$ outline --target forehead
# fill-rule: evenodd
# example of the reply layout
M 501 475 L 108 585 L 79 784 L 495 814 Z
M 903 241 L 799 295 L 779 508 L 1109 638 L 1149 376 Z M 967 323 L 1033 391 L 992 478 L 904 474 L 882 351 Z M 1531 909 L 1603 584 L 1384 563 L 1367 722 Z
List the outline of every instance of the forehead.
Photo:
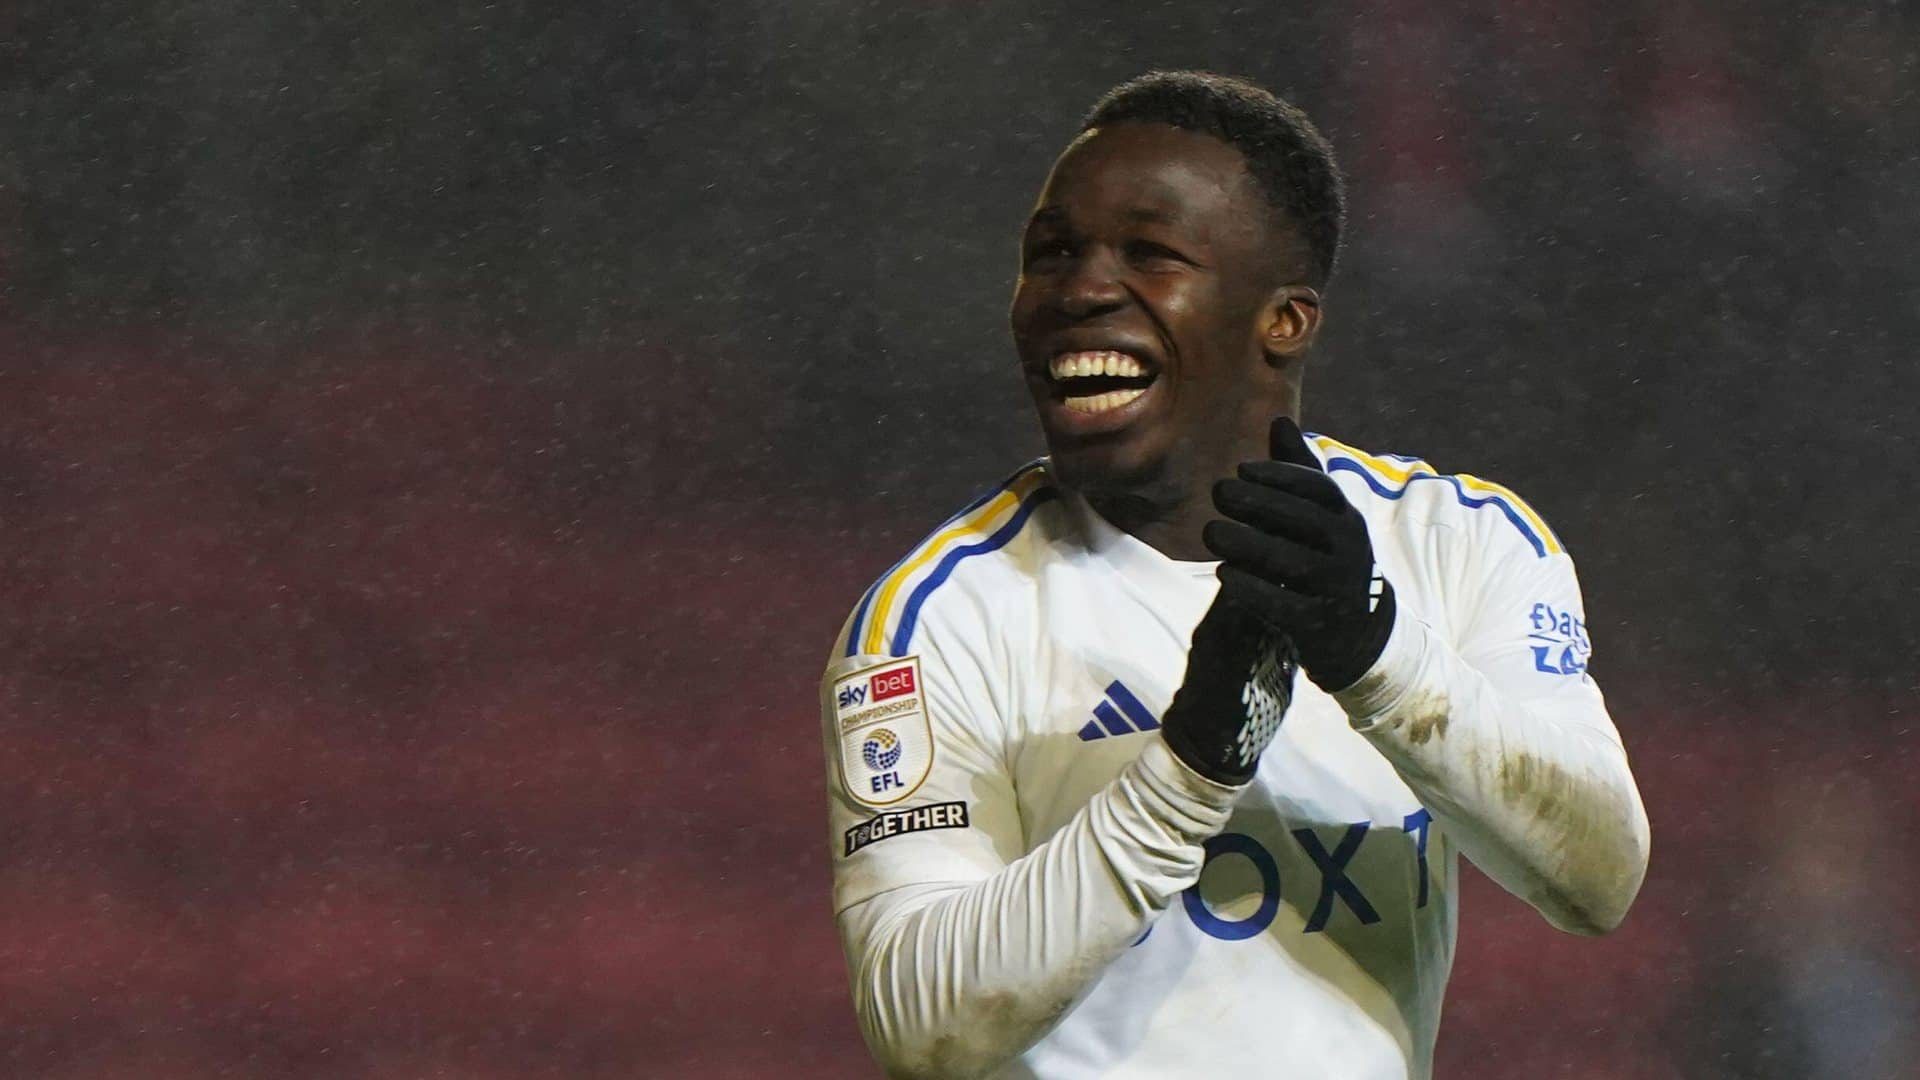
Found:
M 1239 151 L 1212 136 L 1157 124 L 1132 123 L 1088 131 L 1072 143 L 1056 163 L 1040 195 L 1036 213 L 1064 214 L 1075 220 L 1106 216 L 1166 218 L 1211 232 L 1253 226 L 1264 220 L 1264 203 Z

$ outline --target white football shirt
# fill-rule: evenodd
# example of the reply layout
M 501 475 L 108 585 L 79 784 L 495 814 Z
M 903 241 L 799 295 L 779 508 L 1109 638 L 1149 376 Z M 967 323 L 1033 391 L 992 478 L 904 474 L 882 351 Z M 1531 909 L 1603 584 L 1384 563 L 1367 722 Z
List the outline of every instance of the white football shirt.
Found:
M 1427 1077 L 1455 940 L 1458 854 L 1462 852 L 1566 929 L 1594 930 L 1601 897 L 1635 889 L 1645 864 L 1646 822 L 1619 740 L 1585 664 L 1590 648 L 1572 563 L 1540 518 L 1506 488 L 1313 436 L 1314 451 L 1366 519 L 1378 564 L 1395 586 L 1400 612 L 1385 654 L 1366 677 L 1335 699 L 1301 676 L 1281 729 L 1244 790 L 1213 784 L 1177 763 L 1156 731 L 1182 676 L 1192 631 L 1217 592 L 1216 563 L 1178 563 L 1115 528 L 1050 479 L 1044 460 L 1027 467 L 930 536 L 868 591 L 843 630 L 823 682 L 822 714 L 828 755 L 834 898 L 863 1031 L 879 1059 L 898 1074 L 1018 1077 Z

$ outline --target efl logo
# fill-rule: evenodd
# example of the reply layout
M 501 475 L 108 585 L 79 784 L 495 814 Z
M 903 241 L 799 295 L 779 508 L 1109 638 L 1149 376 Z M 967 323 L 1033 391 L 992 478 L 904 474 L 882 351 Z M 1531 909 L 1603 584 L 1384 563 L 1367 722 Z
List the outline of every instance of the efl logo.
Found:
M 834 681 L 824 701 L 838 712 L 832 719 L 840 740 L 841 776 L 847 794 L 862 804 L 875 807 L 895 805 L 914 793 L 930 774 L 935 748 L 916 656 L 892 658 L 851 670 Z
M 870 695 L 873 703 L 913 693 L 916 689 L 913 668 L 908 666 L 881 673 L 872 677 Z

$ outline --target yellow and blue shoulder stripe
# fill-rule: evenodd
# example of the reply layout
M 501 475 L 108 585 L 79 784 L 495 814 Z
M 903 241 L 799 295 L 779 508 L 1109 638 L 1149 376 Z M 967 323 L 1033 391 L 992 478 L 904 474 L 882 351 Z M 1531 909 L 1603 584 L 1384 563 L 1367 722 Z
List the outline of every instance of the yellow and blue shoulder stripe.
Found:
M 847 632 L 845 655 L 906 655 L 922 606 L 965 559 L 1001 549 L 1017 537 L 1037 507 L 1057 497 L 1057 490 L 1050 484 L 1042 459 L 1029 464 L 965 508 L 913 549 L 873 585 L 862 598 Z
M 1321 434 L 1309 436 L 1322 453 L 1328 473 L 1347 471 L 1360 477 L 1377 495 L 1394 501 L 1402 497 L 1413 483 L 1424 480 L 1442 481 L 1452 486 L 1460 503 L 1471 508 L 1494 506 L 1520 531 L 1541 559 L 1565 550 L 1545 521 L 1513 491 L 1498 484 L 1467 474 L 1441 474 L 1424 460 L 1393 455 L 1382 456 L 1370 454 Z

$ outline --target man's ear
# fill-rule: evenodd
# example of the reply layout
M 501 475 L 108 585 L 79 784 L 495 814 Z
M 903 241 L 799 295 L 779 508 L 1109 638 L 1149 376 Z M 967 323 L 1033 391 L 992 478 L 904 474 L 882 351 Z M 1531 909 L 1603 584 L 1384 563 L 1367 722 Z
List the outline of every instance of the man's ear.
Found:
M 1321 303 L 1319 293 L 1309 285 L 1290 284 L 1275 289 L 1261 311 L 1261 344 L 1270 361 L 1279 364 L 1301 355 L 1311 346 L 1321 322 Z

